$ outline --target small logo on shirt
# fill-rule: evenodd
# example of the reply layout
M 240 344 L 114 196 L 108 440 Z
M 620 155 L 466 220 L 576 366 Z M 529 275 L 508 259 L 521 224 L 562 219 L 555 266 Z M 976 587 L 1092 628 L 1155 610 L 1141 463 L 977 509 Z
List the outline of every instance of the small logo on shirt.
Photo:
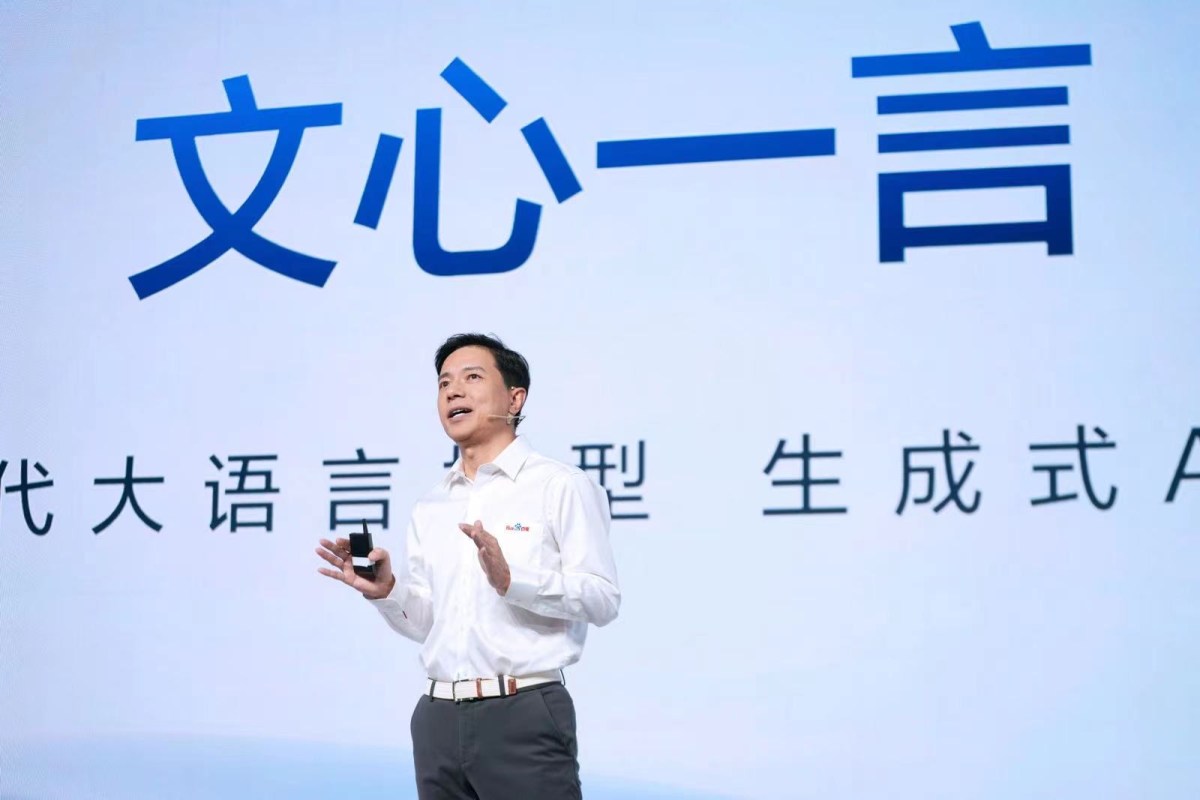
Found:
M 528 526 L 524 526 L 520 523 L 513 523 L 515 524 L 505 526 L 505 531 L 523 532 L 527 532 L 530 530 Z

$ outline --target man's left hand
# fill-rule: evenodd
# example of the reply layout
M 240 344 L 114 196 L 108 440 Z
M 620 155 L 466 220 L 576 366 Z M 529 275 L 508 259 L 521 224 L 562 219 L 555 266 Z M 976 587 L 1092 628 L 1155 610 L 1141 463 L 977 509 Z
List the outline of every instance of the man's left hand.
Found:
M 511 582 L 510 570 L 497 539 L 484 529 L 480 520 L 476 520 L 474 524 L 459 523 L 460 530 L 474 542 L 478 549 L 478 558 L 491 586 L 502 596 L 506 594 Z

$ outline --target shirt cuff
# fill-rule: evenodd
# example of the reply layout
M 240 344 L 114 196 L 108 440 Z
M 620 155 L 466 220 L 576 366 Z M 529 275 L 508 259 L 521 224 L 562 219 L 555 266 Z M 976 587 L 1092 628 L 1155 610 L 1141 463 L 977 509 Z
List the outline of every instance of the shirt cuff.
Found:
M 541 583 L 538 571 L 521 566 L 509 564 L 510 584 L 506 593 L 504 599 L 514 604 L 527 607 L 535 601 Z

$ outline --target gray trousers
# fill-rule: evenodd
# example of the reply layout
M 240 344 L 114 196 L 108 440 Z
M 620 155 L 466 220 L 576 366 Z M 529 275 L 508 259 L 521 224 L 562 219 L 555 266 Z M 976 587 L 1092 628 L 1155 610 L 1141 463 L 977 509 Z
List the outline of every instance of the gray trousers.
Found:
M 574 704 L 564 684 L 551 683 L 525 689 L 512 696 L 459 702 L 423 697 L 416 703 L 410 726 L 419 800 L 581 800 Z

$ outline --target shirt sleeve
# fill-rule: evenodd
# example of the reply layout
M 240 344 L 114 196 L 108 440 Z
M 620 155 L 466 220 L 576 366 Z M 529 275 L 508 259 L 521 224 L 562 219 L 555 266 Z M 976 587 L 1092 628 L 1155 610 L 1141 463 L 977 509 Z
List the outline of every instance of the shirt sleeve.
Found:
M 432 628 L 433 620 L 433 608 L 429 583 L 426 575 L 424 559 L 414 520 L 410 519 L 407 530 L 405 563 L 403 568 L 394 563 L 395 585 L 387 597 L 369 601 L 376 607 L 393 630 L 419 643 L 424 642 Z
M 544 616 L 592 623 L 602 627 L 616 618 L 621 603 L 615 564 L 609 540 L 610 512 L 606 493 L 582 472 L 574 471 L 553 479 L 547 487 L 546 514 L 561 556 L 559 569 L 534 569 L 526 566 L 510 564 L 511 583 L 504 598 L 510 603 Z

